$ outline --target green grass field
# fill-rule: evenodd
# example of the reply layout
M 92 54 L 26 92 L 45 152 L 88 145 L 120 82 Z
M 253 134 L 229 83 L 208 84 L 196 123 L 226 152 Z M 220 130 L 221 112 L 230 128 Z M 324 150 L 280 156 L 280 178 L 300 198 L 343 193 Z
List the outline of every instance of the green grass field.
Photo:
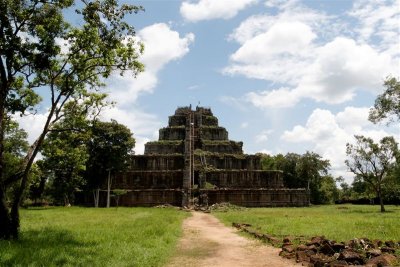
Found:
M 301 236 L 310 237 L 324 234 L 326 238 L 338 241 L 344 241 L 356 238 L 363 238 L 400 241 L 400 207 L 390 206 L 386 207 L 388 212 L 381 214 L 378 206 L 344 205 L 328 205 L 326 206 L 316 206 L 301 208 L 256 208 L 241 210 L 230 210 L 227 212 L 214 212 L 212 213 L 227 225 L 231 225 L 232 222 L 249 223 L 255 228 L 259 228 L 260 232 L 271 234 L 279 237 L 286 236 Z
M 117 208 L 103 209 L 71 207 L 71 208 L 21 209 L 21 237 L 19 241 L 0 241 L 0 266 L 146 266 L 162 266 L 173 252 L 177 241 L 181 234 L 181 222 L 190 214 L 171 208 Z

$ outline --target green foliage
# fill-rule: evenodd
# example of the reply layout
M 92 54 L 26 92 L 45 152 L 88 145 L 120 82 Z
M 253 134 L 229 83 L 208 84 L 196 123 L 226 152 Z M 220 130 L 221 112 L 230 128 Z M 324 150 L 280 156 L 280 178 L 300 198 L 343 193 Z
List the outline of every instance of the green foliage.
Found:
M 65 104 L 72 99 L 78 103 L 84 102 L 89 98 L 90 93 L 104 85 L 104 80 L 116 71 L 122 73 L 128 69 L 135 75 L 144 69 L 144 65 L 137 60 L 143 51 L 143 45 L 135 39 L 135 29 L 125 21 L 125 15 L 139 12 L 143 8 L 125 4 L 120 5 L 117 0 L 106 0 L 82 1 L 74 17 L 74 25 L 65 20 L 63 14 L 76 3 L 72 0 L 47 0 L 41 1 L 9 0 L 0 0 L 0 63 L 0 125 L 4 125 L 4 119 L 9 113 L 32 111 L 40 100 L 37 91 L 48 89 L 50 103 L 46 119 L 39 137 L 30 147 L 22 166 L 22 171 L 12 175 L 19 184 L 13 184 L 16 188 L 10 213 L 5 201 L 5 192 L 11 185 L 5 178 L 3 166 L 3 154 L 0 155 L 0 221 L 0 238 L 18 237 L 19 217 L 19 207 L 25 190 L 28 185 L 29 172 L 48 132 L 52 129 L 56 122 L 66 116 L 65 112 L 72 109 L 64 109 Z M 0 126 L 0 137 L 4 136 L 4 128 Z M 4 140 L 0 138 L 0 146 L 4 146 Z
M 383 203 L 382 192 L 382 187 L 387 181 L 388 173 L 395 163 L 394 161 L 399 152 L 397 144 L 393 137 L 385 137 L 381 139 L 379 143 L 376 143 L 370 138 L 362 136 L 355 136 L 356 140 L 356 144 L 355 145 L 347 143 L 346 153 L 349 159 L 344 162 L 355 175 L 373 189 L 380 200 L 381 208 L 381 212 L 385 211 Z
M 172 208 L 129 208 L 107 209 L 79 208 L 75 207 L 67 208 L 61 208 L 31 209 L 21 209 L 22 224 L 21 229 L 21 237 L 19 241 L 0 241 L 0 266 L 164 266 L 173 252 L 178 240 L 182 233 L 181 225 L 183 219 L 190 215 Z
M 380 215 L 375 206 L 357 205 L 324 205 L 322 206 L 317 206 L 298 208 L 257 208 L 247 209 L 243 211 L 213 212 L 219 218 L 227 225 L 231 226 L 233 222 L 249 223 L 255 228 L 262 232 L 282 237 L 287 236 L 304 236 L 307 238 L 324 235 L 326 238 L 340 242 L 356 238 L 361 238 L 365 237 L 370 239 L 389 240 L 398 240 L 400 233 L 400 207 L 394 206 L 388 206 L 390 212 Z
M 90 128 L 90 138 L 87 143 L 88 159 L 86 163 L 86 170 L 85 175 L 87 183 L 87 189 L 97 189 L 105 180 L 109 169 L 113 172 L 122 170 L 127 167 L 129 156 L 133 154 L 133 149 L 135 144 L 135 140 L 132 135 L 131 131 L 127 127 L 113 120 L 110 122 L 95 121 Z
M 400 118 L 400 80 L 393 77 L 388 77 L 384 83 L 385 90 L 383 94 L 379 95 L 375 101 L 374 107 L 370 111 L 369 116 L 369 120 L 375 123 L 379 122 L 383 120 L 388 119 L 388 123 L 390 123 L 397 119 L 399 122 Z
M 117 207 L 119 206 L 119 202 L 120 196 L 124 195 L 128 193 L 128 190 L 122 189 L 113 189 L 112 192 L 113 196 L 114 196 L 116 201 L 116 205 Z
M 203 115 L 202 120 L 203 127 L 207 125 L 218 125 L 218 119 L 214 116 L 207 115 Z
M 3 176 L 5 180 L 10 178 L 16 173 L 20 172 L 23 167 L 23 158 L 28 150 L 29 145 L 27 141 L 27 132 L 24 130 L 19 128 L 19 124 L 15 121 L 9 117 L 5 121 L 4 151 L 3 154 L 4 159 Z
M 284 185 L 289 188 L 306 188 L 310 190 L 310 196 L 312 204 L 318 204 L 331 203 L 337 199 L 337 189 L 332 177 L 328 176 L 328 171 L 330 167 L 329 160 L 325 160 L 319 155 L 313 152 L 306 152 L 305 154 L 301 155 L 294 153 L 289 153 L 284 156 L 280 154 L 273 156 L 262 154 L 261 162 L 263 170 L 283 170 L 283 175 Z M 331 192 L 328 190 L 334 190 Z

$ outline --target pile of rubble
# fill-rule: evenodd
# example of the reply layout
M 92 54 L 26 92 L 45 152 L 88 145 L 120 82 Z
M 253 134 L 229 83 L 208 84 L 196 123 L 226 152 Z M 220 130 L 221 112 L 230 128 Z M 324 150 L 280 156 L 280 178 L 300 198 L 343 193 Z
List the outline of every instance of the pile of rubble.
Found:
M 283 240 L 270 235 L 261 233 L 251 228 L 251 225 L 245 224 L 233 223 L 233 226 L 257 238 L 270 243 L 275 246 L 281 246 L 282 250 L 279 255 L 289 259 L 293 259 L 305 266 L 320 267 L 324 266 L 335 267 L 340 267 L 353 265 L 374 267 L 385 266 L 398 266 L 400 262 L 399 254 L 400 250 L 400 241 L 390 241 L 370 240 L 366 238 L 359 239 L 355 239 L 345 242 L 338 242 L 326 239 L 324 236 L 318 236 L 306 241 L 304 237 L 285 237 Z
M 210 209 L 208 210 L 215 211 L 223 212 L 232 211 L 238 211 L 247 210 L 247 208 L 235 205 L 228 202 L 223 202 L 221 203 L 216 203 L 208 207 Z

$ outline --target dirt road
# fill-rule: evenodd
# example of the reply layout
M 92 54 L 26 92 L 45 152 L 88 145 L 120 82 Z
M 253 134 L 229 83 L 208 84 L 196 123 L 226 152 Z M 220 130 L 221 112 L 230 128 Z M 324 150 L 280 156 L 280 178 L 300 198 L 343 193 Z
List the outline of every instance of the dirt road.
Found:
M 192 216 L 185 220 L 183 226 L 184 233 L 182 238 L 179 243 L 177 253 L 172 260 L 167 266 L 172 267 L 196 266 L 203 267 L 209 266 L 216 267 L 267 267 L 279 267 L 302 266 L 291 261 L 281 258 L 278 254 L 280 250 L 276 248 L 266 245 L 256 240 L 248 239 L 239 235 L 234 228 L 226 227 L 212 215 L 198 212 L 192 212 Z

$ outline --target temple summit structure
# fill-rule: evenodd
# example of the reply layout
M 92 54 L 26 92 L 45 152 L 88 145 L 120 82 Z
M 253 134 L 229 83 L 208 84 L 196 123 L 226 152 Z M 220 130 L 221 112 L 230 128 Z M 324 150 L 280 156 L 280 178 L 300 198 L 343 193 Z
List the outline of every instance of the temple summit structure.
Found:
M 261 169 L 261 156 L 244 154 L 242 148 L 243 143 L 229 140 L 227 129 L 218 125 L 218 120 L 213 114 L 210 108 L 198 107 L 194 110 L 190 107 L 178 107 L 174 115 L 170 116 L 168 126 L 159 130 L 159 140 L 146 143 L 144 155 L 132 155 L 129 170 L 115 174 L 111 189 L 127 189 L 127 194 L 120 196 L 119 204 L 125 206 L 151 206 L 165 204 L 169 204 L 177 206 L 188 206 L 194 203 L 208 205 L 224 202 L 249 207 L 304 206 L 309 205 L 309 195 L 306 189 L 292 189 L 284 188 L 282 172 L 275 170 L 266 171 Z

